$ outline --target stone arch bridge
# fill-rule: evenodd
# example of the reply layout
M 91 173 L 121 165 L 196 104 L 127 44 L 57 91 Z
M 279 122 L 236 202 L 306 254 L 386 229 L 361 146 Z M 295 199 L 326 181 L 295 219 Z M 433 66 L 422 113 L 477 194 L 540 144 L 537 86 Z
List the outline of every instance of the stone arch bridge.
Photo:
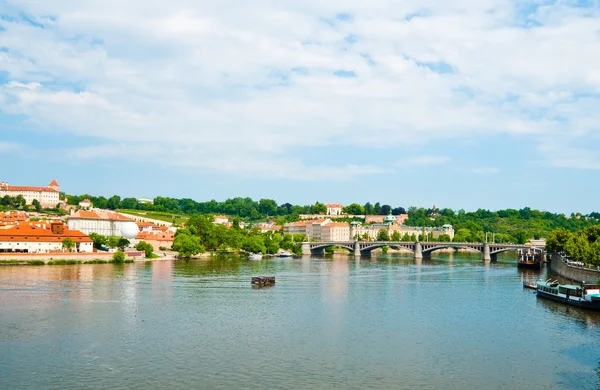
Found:
M 323 253 L 326 247 L 338 247 L 345 248 L 353 252 L 355 256 L 368 255 L 375 249 L 385 246 L 396 248 L 401 248 L 409 250 L 413 252 L 415 259 L 420 259 L 429 257 L 433 251 L 447 248 L 476 250 L 480 252 L 484 261 L 495 261 L 498 253 L 508 251 L 523 250 L 538 251 L 543 252 L 546 248 L 527 245 L 513 244 L 450 242 L 416 242 L 394 241 L 346 241 L 342 242 L 306 242 L 302 243 L 302 253 L 306 255 Z

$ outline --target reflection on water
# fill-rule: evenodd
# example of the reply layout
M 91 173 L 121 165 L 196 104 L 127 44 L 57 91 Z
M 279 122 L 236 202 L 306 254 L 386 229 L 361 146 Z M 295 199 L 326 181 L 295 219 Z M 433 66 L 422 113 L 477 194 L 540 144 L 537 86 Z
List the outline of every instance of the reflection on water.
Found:
M 195 261 L 140 263 L 120 265 L 86 265 L 0 268 L 0 382 L 3 388 L 112 388 L 117 383 L 124 388 L 347 388 L 542 389 L 597 388 L 599 383 L 600 314 L 537 298 L 530 290 L 523 289 L 522 282 L 546 277 L 546 271 L 518 270 L 510 256 L 495 263 L 484 263 L 478 254 L 444 253 L 416 262 L 410 254 L 378 254 L 357 259 L 344 254 L 258 261 L 221 257 Z M 254 289 L 250 283 L 251 276 L 274 275 L 278 280 L 272 288 Z

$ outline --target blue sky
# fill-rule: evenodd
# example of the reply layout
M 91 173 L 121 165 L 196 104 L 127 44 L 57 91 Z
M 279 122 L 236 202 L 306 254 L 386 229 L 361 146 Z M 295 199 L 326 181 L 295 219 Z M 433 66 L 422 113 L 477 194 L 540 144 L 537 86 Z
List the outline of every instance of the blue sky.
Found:
M 377 201 L 398 206 L 450 207 L 457 209 L 528 207 L 566 213 L 600 211 L 597 199 L 600 187 L 600 1 L 540 1 L 518 2 L 501 0 L 411 1 L 372 0 L 282 2 L 198 1 L 84 1 L 22 2 L 9 0 L 0 12 L 0 180 L 23 185 L 44 185 L 55 177 L 66 192 L 142 197 L 169 196 L 205 200 L 244 196 L 303 204 L 319 201 L 343 203 Z

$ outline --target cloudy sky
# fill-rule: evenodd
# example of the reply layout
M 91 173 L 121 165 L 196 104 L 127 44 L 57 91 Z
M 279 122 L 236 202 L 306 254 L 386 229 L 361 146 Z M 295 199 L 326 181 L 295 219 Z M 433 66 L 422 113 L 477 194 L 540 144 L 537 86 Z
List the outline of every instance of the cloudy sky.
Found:
M 206 200 L 238 196 L 265 197 L 291 203 L 380 201 L 398 206 L 431 206 L 472 209 L 528 206 L 557 212 L 600 211 L 600 1 L 416 0 L 273 1 L 135 0 L 0 0 L 0 179 L 16 185 L 44 185 L 56 178 L 65 192 L 144 197 L 161 195 Z

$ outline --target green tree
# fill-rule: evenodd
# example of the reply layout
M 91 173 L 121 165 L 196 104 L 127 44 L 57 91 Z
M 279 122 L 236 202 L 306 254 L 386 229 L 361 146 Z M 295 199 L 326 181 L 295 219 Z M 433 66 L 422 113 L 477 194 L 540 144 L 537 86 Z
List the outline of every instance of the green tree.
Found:
M 266 248 L 263 237 L 258 236 L 248 236 L 243 240 L 241 248 L 246 251 L 252 253 L 266 253 Z
M 116 195 L 114 195 L 108 199 L 106 203 L 107 203 L 106 208 L 113 210 L 118 209 L 120 206 L 121 199 L 120 196 Z
M 556 252 L 563 251 L 566 243 L 569 239 L 572 234 L 564 228 L 560 228 L 552 231 L 548 236 L 546 240 L 546 249 L 551 252 Z
M 379 202 L 377 202 L 373 207 L 373 213 L 376 215 L 382 215 L 381 210 L 381 206 Z
M 391 241 L 401 241 L 401 233 L 400 235 L 399 231 L 395 230 L 392 234 L 390 238 L 391 238 Z
M 364 215 L 364 207 L 356 203 L 353 203 L 343 208 L 343 212 L 350 215 Z
M 317 201 L 312 207 L 312 213 L 315 214 L 325 214 L 327 211 L 327 207 L 323 204 Z
M 389 215 L 391 213 L 392 209 L 390 205 L 383 205 L 381 206 L 380 215 Z
M 125 259 L 125 255 L 123 251 L 119 250 L 115 252 L 114 251 L 113 258 L 114 263 L 124 263 Z
M 442 234 L 438 237 L 438 241 L 441 242 L 450 242 L 452 241 L 449 235 L 447 234 Z
M 147 258 L 151 258 L 153 254 L 154 249 L 152 245 L 144 241 L 139 241 L 135 246 L 136 250 L 145 252 L 145 257 Z
M 100 249 L 104 246 L 108 246 L 107 243 L 107 237 L 93 232 L 89 234 L 90 239 L 92 239 L 94 248 L 99 249 Z
M 390 239 L 388 232 L 386 229 L 380 229 L 377 234 L 377 241 L 389 241 Z
M 178 252 L 179 257 L 184 258 L 189 258 L 198 254 L 203 253 L 205 249 L 200 242 L 200 238 L 197 236 L 189 234 L 177 234 L 174 239 L 173 246 L 173 250 Z
M 63 248 L 67 249 L 70 253 L 72 250 L 75 246 L 75 242 L 70 238 L 64 238 L 61 243 L 62 243 Z
M 38 213 L 42 211 L 42 208 L 40 202 L 36 199 L 35 198 L 32 202 L 32 207 L 33 205 L 35 209 Z

